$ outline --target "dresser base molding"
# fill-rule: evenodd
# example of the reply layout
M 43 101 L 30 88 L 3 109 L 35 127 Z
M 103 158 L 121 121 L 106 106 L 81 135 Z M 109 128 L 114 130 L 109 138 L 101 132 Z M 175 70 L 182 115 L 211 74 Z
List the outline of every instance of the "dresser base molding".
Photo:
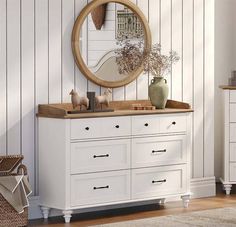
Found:
M 220 179 L 220 183 L 221 182 L 223 186 L 223 190 L 225 190 L 226 195 L 230 195 L 233 183 L 234 184 L 236 183 L 234 182 L 228 182 L 224 181 L 221 177 Z
M 175 195 L 171 196 L 167 196 L 164 198 L 155 198 L 149 199 L 151 198 L 146 199 L 132 200 L 122 201 L 109 203 L 93 205 L 89 206 L 74 207 L 70 209 L 66 210 L 62 210 L 59 208 L 49 208 L 44 206 L 40 206 L 43 216 L 44 219 L 48 219 L 49 215 L 49 211 L 55 209 L 61 213 L 56 216 L 61 216 L 62 213 L 66 224 L 67 223 L 69 223 L 73 213 L 75 214 L 77 213 L 81 213 L 82 208 L 83 209 L 91 209 L 91 211 L 95 211 L 102 207 L 107 207 L 105 208 L 107 209 L 111 209 L 116 206 L 117 208 L 128 207 L 134 206 L 135 203 L 141 202 L 148 203 L 148 201 L 152 201 L 152 205 L 155 200 L 156 200 L 159 205 L 165 205 L 167 199 L 168 201 L 172 199 L 175 200 L 178 198 L 178 201 L 181 197 L 183 204 L 183 208 L 188 208 L 190 202 L 191 194 L 193 193 L 189 193 L 185 194 L 182 194 L 178 196 L 177 196 Z M 109 207 L 106 206 L 111 206 Z
M 206 177 L 204 178 L 195 178 L 191 179 L 190 187 L 192 195 L 191 198 L 197 198 L 212 197 L 216 195 L 216 181 L 215 177 Z
M 215 196 L 215 180 L 214 182 L 215 177 L 208 177 L 210 178 L 205 178 L 191 179 L 191 182 L 190 189 L 192 193 L 191 198 L 196 198 L 211 197 Z M 30 204 L 29 209 L 29 218 L 30 220 L 43 218 L 42 212 L 40 211 L 40 207 L 39 196 L 34 196 L 29 199 Z M 113 205 L 111 205 L 110 209 L 116 209 L 127 207 L 140 206 L 154 203 L 153 199 L 152 201 L 140 201 L 136 203 L 125 203 Z M 99 206 L 101 207 L 96 207 L 84 209 L 74 210 L 74 214 L 80 213 L 91 212 L 102 211 L 107 209 L 107 207 L 103 206 Z M 61 216 L 62 215 L 61 211 L 60 211 L 56 209 L 51 209 L 49 215 L 49 217 Z M 165 202 L 177 201 L 181 200 L 180 199 L 179 195 L 178 197 L 174 197 L 166 199 Z M 160 199 L 156 201 L 161 205 L 164 205 L 160 203 L 162 203 L 164 199 Z

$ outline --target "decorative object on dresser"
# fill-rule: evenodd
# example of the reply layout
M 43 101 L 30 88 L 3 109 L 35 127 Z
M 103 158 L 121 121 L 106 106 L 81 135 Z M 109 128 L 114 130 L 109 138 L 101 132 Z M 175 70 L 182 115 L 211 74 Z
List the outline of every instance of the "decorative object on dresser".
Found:
M 97 7 L 91 12 L 91 16 L 94 24 L 97 30 L 101 30 L 102 27 L 105 21 L 106 16 L 107 4 L 102 4 Z
M 79 106 L 81 111 L 82 109 L 83 105 L 86 109 L 87 110 L 89 106 L 89 99 L 86 97 L 80 97 L 76 91 L 75 92 L 73 88 L 70 93 L 71 97 L 71 101 L 73 106 L 73 110 L 74 109 Z
M 111 99 L 112 91 L 113 90 L 109 88 L 105 90 L 104 94 L 100 96 L 96 96 L 95 98 L 96 106 L 100 106 L 101 110 L 102 108 L 103 110 L 102 105 L 106 105 L 104 106 L 109 107 L 109 103 Z
M 27 171 L 27 167 L 19 163 L 25 158 L 21 155 L 11 155 L 9 156 L 0 156 L 0 170 L 1 168 L 0 177 L 0 226 L 4 227 L 21 226 L 27 226 L 28 222 L 28 208 L 29 204 L 28 201 L 28 197 L 32 192 L 28 182 Z
M 153 106 L 159 109 L 163 109 L 165 108 L 169 92 L 169 90 L 166 79 L 163 79 L 165 75 L 170 72 L 172 65 L 179 60 L 179 55 L 174 51 L 169 52 L 169 56 L 161 54 L 161 44 L 155 44 L 150 48 L 144 48 L 142 39 L 138 44 L 131 41 L 123 40 L 120 42 L 122 47 L 116 50 L 117 57 L 116 61 L 118 65 L 119 71 L 122 74 L 127 74 L 135 70 L 142 65 L 145 73 L 149 75 L 149 73 L 153 75 L 153 78 L 149 87 L 149 96 Z
M 224 105 L 223 106 L 223 113 L 224 119 L 222 120 L 223 124 L 224 140 L 224 150 L 223 155 L 224 153 L 223 164 L 223 175 L 220 179 L 223 185 L 227 195 L 230 195 L 232 185 L 236 184 L 236 86 L 231 86 L 225 85 L 227 86 L 219 86 L 222 90 L 223 94 Z
M 48 217 L 50 208 L 62 210 L 66 222 L 70 222 L 73 210 L 92 207 L 106 206 L 118 204 L 154 200 L 162 203 L 167 198 L 178 196 L 182 198 L 184 207 L 188 207 L 190 195 L 190 176 L 191 132 L 191 110 L 188 104 L 172 101 L 167 102 L 168 109 L 162 110 L 132 110 L 132 104 L 140 104 L 144 106 L 150 106 L 150 100 L 136 101 L 110 102 L 110 106 L 116 110 L 113 112 L 83 113 L 75 115 L 67 113 L 72 109 L 71 104 L 40 105 L 38 114 L 39 156 L 39 190 L 40 202 L 44 218 Z M 180 109 L 172 109 L 175 105 Z M 52 166 L 51 159 L 55 160 Z
M 123 75 L 118 72 L 118 68 L 115 58 L 116 60 L 115 50 L 120 46 L 117 46 L 117 41 L 121 39 L 132 39 L 133 43 L 139 40 L 144 40 L 144 45 L 147 49 L 151 47 L 151 34 L 148 22 L 141 10 L 132 2 L 128 0 L 93 0 L 82 10 L 74 25 L 72 35 L 72 48 L 75 61 L 82 73 L 91 81 L 103 87 L 110 88 L 120 87 L 130 83 L 138 77 L 142 73 L 143 69 L 141 66 L 137 68 L 128 74 Z M 96 45 L 100 45 L 99 43 L 106 43 L 109 37 L 109 43 L 114 43 L 111 45 L 107 45 L 105 49 L 103 48 L 104 53 L 101 57 L 101 49 L 94 48 L 94 50 L 84 54 L 84 47 L 93 46 L 95 45 L 94 40 L 87 39 L 85 34 L 89 34 L 90 30 L 85 25 L 90 17 L 92 12 L 99 7 L 107 3 L 107 8 L 109 8 L 109 12 L 114 11 L 114 18 L 110 21 L 106 31 L 106 27 L 105 25 L 101 31 L 91 31 L 94 32 L 99 33 L 99 39 Z M 128 28 L 131 34 L 125 34 Z M 113 24 L 114 29 L 109 27 Z M 124 29 L 123 25 L 129 26 Z M 137 27 L 134 32 L 133 27 Z M 110 35 L 108 38 L 108 32 Z

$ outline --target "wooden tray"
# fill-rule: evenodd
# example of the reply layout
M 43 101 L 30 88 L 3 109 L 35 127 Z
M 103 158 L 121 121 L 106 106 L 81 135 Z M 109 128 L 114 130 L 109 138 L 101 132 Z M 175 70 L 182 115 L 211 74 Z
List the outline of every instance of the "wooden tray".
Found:
M 54 118 L 71 119 L 82 118 L 87 118 L 102 117 L 125 116 L 137 115 L 160 114 L 183 113 L 189 112 L 193 112 L 190 105 L 187 103 L 180 102 L 172 100 L 168 100 L 166 107 L 166 109 L 144 110 L 134 110 L 132 105 L 139 104 L 144 107 L 152 106 L 150 100 L 134 100 L 130 101 L 112 101 L 108 107 L 106 112 L 98 112 L 76 113 L 71 114 L 74 111 L 71 103 L 53 104 L 38 105 L 38 112 L 37 117 Z M 110 113 L 109 109 L 115 110 Z

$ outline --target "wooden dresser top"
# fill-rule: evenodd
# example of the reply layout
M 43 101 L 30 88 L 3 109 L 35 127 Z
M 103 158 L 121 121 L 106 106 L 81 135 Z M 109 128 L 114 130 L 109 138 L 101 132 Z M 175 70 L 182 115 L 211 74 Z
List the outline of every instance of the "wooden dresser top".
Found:
M 166 109 L 146 110 L 132 110 L 132 104 L 140 104 L 146 106 L 151 105 L 149 100 L 139 100 L 137 101 L 115 101 L 111 102 L 109 108 L 114 109 L 114 112 L 102 112 L 80 113 L 73 114 L 69 113 L 72 109 L 72 105 L 69 103 L 62 104 L 58 104 L 38 105 L 38 112 L 37 117 L 53 118 L 70 119 L 89 118 L 105 117 L 124 116 L 144 115 L 161 114 L 167 114 L 182 113 L 193 112 L 189 104 L 175 101 L 169 99 L 166 106 Z
M 236 90 L 236 86 L 225 85 L 222 85 L 218 87 L 222 89 L 225 90 Z

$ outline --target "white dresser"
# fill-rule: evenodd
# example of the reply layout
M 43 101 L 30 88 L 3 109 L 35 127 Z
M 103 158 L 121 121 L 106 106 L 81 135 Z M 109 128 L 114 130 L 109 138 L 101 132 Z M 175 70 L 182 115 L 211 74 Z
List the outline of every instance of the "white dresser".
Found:
M 97 118 L 92 114 L 82 114 L 83 118 L 76 119 L 68 117 L 64 119 L 59 119 L 40 116 L 38 120 L 39 128 L 39 188 L 40 202 L 44 218 L 48 217 L 49 208 L 62 210 L 66 222 L 70 222 L 72 211 L 77 209 L 149 200 L 156 200 L 163 203 L 165 198 L 178 196 L 182 198 L 184 207 L 188 206 L 190 195 L 190 167 L 191 139 L 191 111 L 185 110 L 167 111 L 139 112 L 122 112 L 110 114 L 102 113 Z
M 223 124 L 224 134 L 224 149 L 223 170 L 223 175 L 220 179 L 224 186 L 227 195 L 230 195 L 230 192 L 233 184 L 236 184 L 236 87 L 226 86 L 220 86 L 223 90 L 224 114 Z

